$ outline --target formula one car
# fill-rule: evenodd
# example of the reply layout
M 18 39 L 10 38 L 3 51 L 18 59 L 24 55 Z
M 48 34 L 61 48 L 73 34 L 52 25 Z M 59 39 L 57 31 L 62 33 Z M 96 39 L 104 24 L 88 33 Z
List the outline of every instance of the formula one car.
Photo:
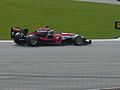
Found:
M 64 45 L 68 44 L 77 45 L 87 45 L 92 43 L 92 41 L 87 39 L 80 35 L 72 33 L 59 33 L 55 32 L 52 30 L 47 31 L 43 30 L 37 30 L 33 32 L 29 33 L 28 34 L 28 29 L 24 29 L 20 27 L 12 27 L 11 30 L 11 37 L 14 41 L 16 44 L 21 45 L 35 46 L 46 45 Z

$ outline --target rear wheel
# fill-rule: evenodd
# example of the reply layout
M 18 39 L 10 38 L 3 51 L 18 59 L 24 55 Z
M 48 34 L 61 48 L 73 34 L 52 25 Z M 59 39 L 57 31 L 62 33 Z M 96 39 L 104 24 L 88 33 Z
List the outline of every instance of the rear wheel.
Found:
M 74 41 L 74 45 L 82 45 L 83 43 L 82 37 L 81 36 L 77 36 Z
M 16 34 L 13 39 L 15 43 L 19 45 L 23 45 L 23 42 L 20 41 L 21 35 L 20 34 Z
M 32 37 L 28 37 L 27 40 L 27 44 L 30 46 L 38 46 L 40 43 L 37 37 L 35 36 L 30 36 Z

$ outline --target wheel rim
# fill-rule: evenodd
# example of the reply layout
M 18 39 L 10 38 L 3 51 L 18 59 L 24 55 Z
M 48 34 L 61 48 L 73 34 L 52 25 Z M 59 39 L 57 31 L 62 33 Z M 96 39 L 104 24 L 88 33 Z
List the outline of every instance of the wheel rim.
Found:
M 81 45 L 82 43 L 82 39 L 79 37 L 76 38 L 76 43 L 77 45 Z
M 37 43 L 37 39 L 35 38 L 31 38 L 31 43 L 32 45 L 36 45 Z

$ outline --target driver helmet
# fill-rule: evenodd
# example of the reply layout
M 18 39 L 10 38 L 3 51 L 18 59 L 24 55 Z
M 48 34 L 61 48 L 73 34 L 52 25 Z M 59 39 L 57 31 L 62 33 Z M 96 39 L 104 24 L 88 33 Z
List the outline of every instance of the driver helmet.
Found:
M 49 26 L 47 25 L 45 25 L 45 28 L 49 28 Z

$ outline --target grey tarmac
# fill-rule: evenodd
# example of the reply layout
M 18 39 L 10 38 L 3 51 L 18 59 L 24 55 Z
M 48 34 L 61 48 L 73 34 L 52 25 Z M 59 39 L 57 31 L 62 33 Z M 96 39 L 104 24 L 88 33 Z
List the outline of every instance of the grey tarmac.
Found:
M 95 41 L 95 39 L 92 45 L 82 46 L 74 46 L 70 45 L 66 46 L 43 46 L 37 47 L 19 46 L 15 44 L 12 42 L 0 42 L 0 90 L 82 90 L 98 88 L 103 88 L 120 87 L 120 41 Z

